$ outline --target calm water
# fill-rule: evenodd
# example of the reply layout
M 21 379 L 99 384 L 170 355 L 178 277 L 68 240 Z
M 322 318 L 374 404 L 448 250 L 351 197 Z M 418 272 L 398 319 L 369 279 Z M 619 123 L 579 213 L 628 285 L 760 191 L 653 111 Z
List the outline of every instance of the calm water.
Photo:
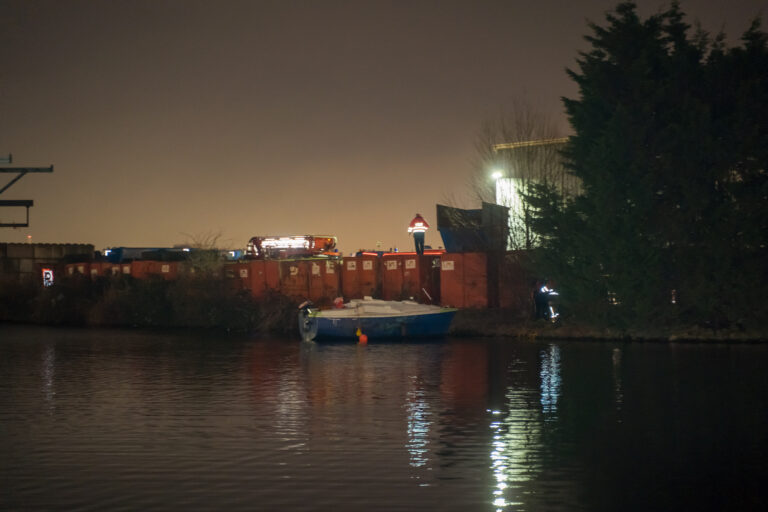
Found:
M 462 340 L 414 344 L 305 344 L 291 340 L 232 339 L 206 335 L 46 329 L 0 325 L 0 509 L 5 510 L 432 510 L 480 511 L 768 509 L 768 491 L 762 489 L 768 472 L 768 345 L 688 345 Z

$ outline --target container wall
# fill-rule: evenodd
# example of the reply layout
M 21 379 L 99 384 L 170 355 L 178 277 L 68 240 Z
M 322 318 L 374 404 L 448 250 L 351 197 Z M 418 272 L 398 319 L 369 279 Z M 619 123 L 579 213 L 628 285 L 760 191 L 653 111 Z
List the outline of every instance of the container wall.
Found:
M 160 277 L 165 280 L 175 280 L 178 276 L 178 262 L 158 261 L 144 261 L 140 263 L 145 264 L 146 274 L 149 275 Z
M 308 277 L 309 279 L 309 289 L 306 298 L 307 298 L 315 303 L 321 302 L 324 297 L 324 287 L 325 261 L 308 261 L 309 271 Z
M 402 286 L 400 296 L 404 298 L 412 299 L 417 301 L 422 302 L 423 294 L 421 290 L 422 277 L 421 272 L 422 267 L 419 255 L 415 254 L 399 256 L 402 263 Z
M 340 260 L 329 260 L 321 262 L 321 266 L 323 278 L 323 297 L 327 298 L 331 300 L 342 295 L 341 285 L 342 267 Z
M 362 265 L 362 257 L 344 257 L 341 264 L 342 286 L 343 297 L 347 300 L 353 299 L 362 298 L 360 279 L 361 275 L 360 268 Z
M 280 262 L 276 260 L 267 260 L 262 262 L 264 264 L 265 286 L 267 290 L 278 292 L 281 291 L 280 284 L 281 286 L 281 271 Z
M 464 253 L 464 307 L 469 308 L 484 308 L 488 307 L 488 290 L 487 257 L 486 253 Z
M 146 279 L 150 275 L 152 264 L 152 262 L 148 261 L 144 261 L 139 260 L 131 262 L 129 265 L 130 271 L 131 276 L 137 279 Z M 124 266 L 124 272 L 125 270 L 125 264 Z
M 108 268 L 109 264 L 101 262 L 91 262 L 89 266 L 90 266 L 90 276 L 92 279 L 96 279 L 100 277 L 108 276 Z
M 343 295 L 345 299 L 357 299 L 369 296 L 377 298 L 381 296 L 381 282 L 380 269 L 384 266 L 380 264 L 380 258 L 375 255 L 364 255 L 356 257 L 346 257 L 343 259 L 341 280 L 343 288 Z
M 279 287 L 280 292 L 286 296 L 298 299 L 305 299 L 309 297 L 309 278 L 311 270 L 311 261 L 300 260 L 279 261 L 280 282 Z
M 520 252 L 509 252 L 506 256 L 499 272 L 499 299 L 501 308 L 513 310 L 522 317 L 531 317 L 535 314 L 534 305 L 535 278 L 531 276 L 525 268 L 525 256 Z
M 266 282 L 266 273 L 265 262 L 260 260 L 253 260 L 244 264 L 247 272 L 247 286 L 253 296 L 257 298 L 262 298 L 265 294 L 267 289 Z M 240 273 L 240 277 L 243 277 L 241 269 Z
M 361 298 L 367 296 L 377 298 L 381 297 L 381 259 L 377 256 L 364 256 L 361 257 L 361 265 L 358 269 L 359 283 L 359 291 Z
M 443 306 L 460 308 L 464 307 L 464 253 L 446 253 L 441 256 L 440 275 L 441 297 L 440 302 Z
M 399 300 L 402 298 L 403 282 L 403 260 L 400 255 L 392 254 L 385 254 L 381 260 L 382 267 L 381 271 L 382 287 L 382 299 L 387 300 Z
M 329 304 L 336 297 L 341 295 L 341 278 L 343 270 L 342 262 L 335 260 L 315 260 L 307 262 L 310 264 L 310 275 L 309 279 L 310 287 L 309 299 L 318 304 Z
M 422 302 L 432 304 L 440 304 L 441 298 L 440 271 L 441 256 L 437 255 L 422 255 L 420 259 L 420 281 Z

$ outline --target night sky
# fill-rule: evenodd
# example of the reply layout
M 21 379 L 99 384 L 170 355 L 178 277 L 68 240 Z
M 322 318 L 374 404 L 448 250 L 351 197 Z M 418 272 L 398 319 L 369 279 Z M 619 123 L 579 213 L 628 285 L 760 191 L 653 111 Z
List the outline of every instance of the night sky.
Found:
M 112 246 L 169 246 L 220 232 L 220 246 L 242 249 L 251 236 L 281 234 L 328 234 L 337 236 L 344 254 L 363 248 L 413 248 L 405 229 L 416 211 L 433 224 L 425 243 L 442 246 L 434 219 L 436 203 L 472 208 L 468 182 L 479 125 L 516 101 L 527 103 L 555 118 L 565 136 L 569 131 L 559 97 L 576 95 L 576 88 L 564 72 L 575 64 L 578 49 L 586 49 L 587 19 L 603 24 L 604 12 L 616 6 L 615 0 L 461 1 L 115 1 L 0 1 L 0 156 L 13 153 L 13 166 L 55 166 L 54 174 L 30 174 L 1 195 L 0 199 L 34 199 L 29 229 L 0 228 L 0 242 L 47 242 L 93 243 L 97 249 Z M 683 11 L 709 31 L 724 30 L 733 45 L 756 15 L 768 13 L 768 0 L 681 1 Z M 0 220 L 7 222 L 24 219 L 24 209 L 0 209 Z M 643 17 L 668 4 L 656 0 L 638 2 Z M 0 174 L 0 189 L 14 175 Z

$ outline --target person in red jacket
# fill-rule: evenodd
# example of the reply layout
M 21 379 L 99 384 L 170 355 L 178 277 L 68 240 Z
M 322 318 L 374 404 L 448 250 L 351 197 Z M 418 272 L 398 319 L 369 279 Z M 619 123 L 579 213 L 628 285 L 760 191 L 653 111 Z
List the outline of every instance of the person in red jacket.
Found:
M 424 251 L 424 245 L 425 233 L 429 227 L 429 226 L 425 219 L 418 213 L 411 222 L 408 228 L 408 233 L 412 233 L 414 238 L 416 253 L 422 255 Z

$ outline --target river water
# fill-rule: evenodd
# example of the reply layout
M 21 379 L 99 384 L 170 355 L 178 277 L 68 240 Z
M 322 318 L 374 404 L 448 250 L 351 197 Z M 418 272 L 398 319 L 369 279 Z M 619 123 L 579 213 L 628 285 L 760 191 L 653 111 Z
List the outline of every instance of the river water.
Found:
M 51 329 L 0 325 L 0 510 L 279 510 L 390 511 L 399 510 L 486 511 L 768 509 L 768 491 L 764 490 L 768 464 L 768 345 L 602 343 L 466 339 L 424 343 L 314 344 L 285 339 L 248 339 L 196 333 L 154 333 L 112 330 Z

